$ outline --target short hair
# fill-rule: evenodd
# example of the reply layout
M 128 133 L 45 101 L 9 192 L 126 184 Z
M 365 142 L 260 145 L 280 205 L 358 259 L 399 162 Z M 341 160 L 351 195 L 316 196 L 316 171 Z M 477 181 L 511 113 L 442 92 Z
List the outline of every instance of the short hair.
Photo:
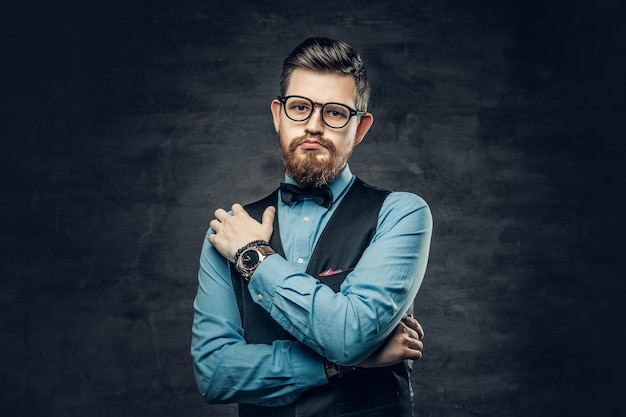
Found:
M 355 101 L 356 109 L 366 111 L 370 94 L 370 86 L 365 66 L 361 58 L 351 46 L 344 42 L 323 37 L 313 37 L 305 40 L 293 50 L 284 62 L 280 82 L 280 93 L 284 97 L 293 71 L 297 68 L 302 68 L 320 71 L 330 71 L 353 76 L 355 81 L 357 93 Z

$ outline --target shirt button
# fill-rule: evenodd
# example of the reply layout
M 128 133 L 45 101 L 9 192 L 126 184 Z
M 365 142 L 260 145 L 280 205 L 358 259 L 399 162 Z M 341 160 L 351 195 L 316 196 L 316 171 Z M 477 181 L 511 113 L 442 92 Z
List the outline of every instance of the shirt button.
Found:
M 263 296 L 262 294 L 258 294 L 257 297 L 258 301 L 263 301 Z
M 298 264 L 302 265 L 304 263 L 304 259 L 302 258 L 298 258 L 297 261 Z
M 306 222 L 309 222 L 310 220 L 310 218 L 308 217 L 304 217 L 304 219 L 302 219 Z

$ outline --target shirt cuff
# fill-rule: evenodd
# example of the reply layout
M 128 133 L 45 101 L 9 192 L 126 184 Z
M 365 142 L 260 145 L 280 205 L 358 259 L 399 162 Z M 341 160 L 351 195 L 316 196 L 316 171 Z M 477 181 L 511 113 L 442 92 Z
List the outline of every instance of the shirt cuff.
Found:
M 323 358 L 305 345 L 301 343 L 293 343 L 292 346 L 291 356 L 296 386 L 299 387 L 311 388 L 317 386 L 323 385 L 328 383 L 324 369 Z
M 276 254 L 268 257 L 260 264 L 253 274 L 248 286 L 249 291 L 253 300 L 259 304 L 269 312 L 275 296 L 277 288 L 284 286 L 284 283 L 290 275 L 298 274 L 298 271 L 283 258 L 280 255 Z

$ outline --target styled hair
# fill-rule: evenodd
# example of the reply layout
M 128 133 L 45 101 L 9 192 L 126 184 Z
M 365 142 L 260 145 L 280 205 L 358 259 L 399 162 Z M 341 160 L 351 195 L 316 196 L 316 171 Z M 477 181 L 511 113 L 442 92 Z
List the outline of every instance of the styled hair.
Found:
M 353 76 L 356 84 L 357 95 L 355 100 L 356 110 L 366 111 L 370 94 L 370 87 L 365 66 L 361 58 L 351 46 L 344 42 L 323 37 L 313 37 L 305 40 L 293 50 L 284 62 L 280 82 L 280 92 L 284 97 L 289 84 L 292 72 L 297 68 L 338 73 Z

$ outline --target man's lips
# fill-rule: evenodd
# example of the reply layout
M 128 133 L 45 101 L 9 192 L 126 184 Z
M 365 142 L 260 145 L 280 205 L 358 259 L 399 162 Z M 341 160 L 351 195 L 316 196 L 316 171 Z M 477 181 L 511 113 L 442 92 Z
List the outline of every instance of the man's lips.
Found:
M 315 140 L 313 140 L 309 139 L 302 142 L 300 146 L 303 149 L 319 149 L 324 147 L 322 144 Z

